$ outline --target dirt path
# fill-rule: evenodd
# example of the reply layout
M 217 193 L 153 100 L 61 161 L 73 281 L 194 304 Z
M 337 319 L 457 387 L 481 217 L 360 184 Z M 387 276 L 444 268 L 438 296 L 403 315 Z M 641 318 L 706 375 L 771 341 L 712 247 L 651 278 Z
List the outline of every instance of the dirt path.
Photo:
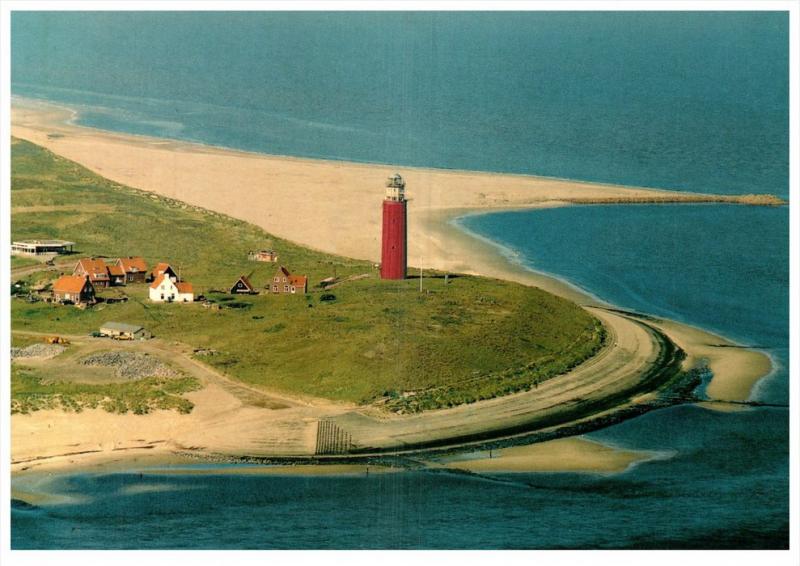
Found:
M 70 258 L 56 261 L 53 266 L 48 266 L 43 262 L 39 264 L 19 267 L 11 269 L 11 282 L 22 278 L 34 273 L 44 271 L 59 272 L 68 270 L 70 272 L 78 260 Z
M 98 351 L 121 350 L 142 352 L 154 355 L 166 361 L 171 365 L 197 378 L 205 385 L 213 384 L 223 389 L 235 397 L 245 405 L 273 409 L 303 406 L 309 407 L 334 405 L 334 403 L 324 399 L 295 397 L 274 392 L 267 392 L 232 379 L 192 357 L 192 348 L 186 344 L 158 339 L 128 341 L 89 337 L 82 335 L 59 334 L 69 341 L 75 353 L 67 352 L 60 357 L 84 356 Z M 52 336 L 52 333 L 29 331 L 13 331 L 14 334 L 29 336 Z M 57 361 L 49 360 L 45 363 L 60 363 Z M 27 361 L 34 364 L 41 363 L 34 360 Z

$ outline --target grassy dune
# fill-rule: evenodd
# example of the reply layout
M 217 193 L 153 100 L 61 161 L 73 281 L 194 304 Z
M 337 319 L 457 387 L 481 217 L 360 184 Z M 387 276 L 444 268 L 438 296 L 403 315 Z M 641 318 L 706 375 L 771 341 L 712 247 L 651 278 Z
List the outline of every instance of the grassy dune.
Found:
M 86 409 L 101 408 L 109 412 L 125 414 L 130 411 L 136 414 L 146 414 L 156 409 L 167 410 L 176 410 L 182 413 L 189 413 L 194 405 L 180 394 L 199 389 L 199 384 L 195 378 L 185 376 L 169 378 L 148 377 L 127 383 L 110 383 L 106 384 L 84 383 L 65 380 L 54 382 L 42 376 L 41 371 L 18 366 L 12 367 L 11 393 L 12 397 L 11 413 L 28 413 L 42 409 L 59 409 L 76 412 Z
M 12 141 L 12 238 L 61 238 L 75 241 L 82 255 L 143 255 L 149 263 L 168 260 L 200 292 L 216 300 L 222 309 L 208 309 L 199 304 L 150 304 L 145 284 L 122 288 L 132 300 L 121 304 L 103 304 L 89 310 L 12 300 L 12 328 L 16 329 L 70 334 L 91 332 L 108 320 L 142 324 L 159 337 L 217 351 L 201 358 L 232 377 L 259 387 L 363 403 L 384 399 L 393 410 L 414 411 L 474 401 L 524 389 L 569 369 L 594 353 L 603 341 L 602 327 L 584 309 L 542 291 L 507 282 L 471 276 L 425 278 L 421 294 L 418 280 L 381 281 L 371 263 L 322 253 L 276 238 L 249 224 L 116 184 L 28 142 Z M 262 295 L 231 298 L 211 291 L 229 288 L 240 273 L 250 274 L 254 285 L 263 289 L 276 266 L 247 261 L 247 250 L 272 246 L 280 253 L 281 265 L 310 276 L 309 295 L 283 296 Z M 328 276 L 348 277 L 367 274 L 365 278 L 347 282 L 329 291 L 336 299 L 324 302 L 317 282 Z M 55 275 L 44 272 L 29 276 L 30 283 Z

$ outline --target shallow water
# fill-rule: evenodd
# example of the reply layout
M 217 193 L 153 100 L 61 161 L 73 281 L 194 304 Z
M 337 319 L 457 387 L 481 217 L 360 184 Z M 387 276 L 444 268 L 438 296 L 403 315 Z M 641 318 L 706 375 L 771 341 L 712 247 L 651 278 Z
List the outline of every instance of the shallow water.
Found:
M 610 436 L 614 441 L 674 453 L 669 459 L 640 464 L 628 472 L 608 476 L 585 474 L 516 474 L 477 476 L 437 472 L 407 472 L 383 475 L 328 477 L 283 477 L 248 475 L 192 475 L 86 474 L 57 478 L 48 489 L 91 499 L 76 505 L 53 505 L 31 510 L 13 510 L 12 547 L 19 548 L 628 548 L 677 547 L 685 548 L 780 547 L 788 544 L 788 454 L 785 441 L 787 430 L 786 410 L 768 409 L 725 415 L 691 407 L 680 407 L 649 414 L 618 426 Z

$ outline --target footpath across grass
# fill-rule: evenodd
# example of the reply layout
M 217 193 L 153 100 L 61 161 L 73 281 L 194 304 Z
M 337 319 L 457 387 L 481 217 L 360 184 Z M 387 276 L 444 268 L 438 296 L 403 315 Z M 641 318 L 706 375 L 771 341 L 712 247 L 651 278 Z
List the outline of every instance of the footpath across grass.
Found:
M 597 351 L 605 340 L 602 325 L 579 306 L 535 288 L 487 278 L 430 273 L 419 292 L 419 280 L 381 281 L 370 262 L 321 253 L 273 236 L 250 224 L 114 183 L 26 141 L 12 141 L 12 239 L 59 238 L 77 242 L 78 257 L 93 255 L 117 256 L 142 255 L 151 266 L 158 261 L 169 261 L 196 290 L 214 300 L 213 309 L 196 304 L 150 304 L 145 283 L 123 287 L 129 301 L 85 309 L 12 299 L 12 328 L 54 334 L 87 334 L 109 320 L 141 325 L 160 338 L 179 341 L 208 352 L 201 359 L 237 380 L 266 389 L 362 403 L 380 401 L 396 412 L 413 412 L 474 401 L 533 387 L 579 364 Z M 278 265 L 247 261 L 247 251 L 267 247 L 276 249 L 282 263 L 294 273 L 309 275 L 308 295 L 274 295 L 264 292 Z M 261 291 L 260 295 L 232 297 L 223 293 L 244 273 Z M 324 292 L 317 284 L 326 277 L 343 277 L 367 275 Z M 31 391 L 36 377 L 16 370 L 13 377 Z M 28 276 L 28 283 L 39 283 L 58 274 L 43 271 Z M 117 290 L 100 292 L 102 298 Z

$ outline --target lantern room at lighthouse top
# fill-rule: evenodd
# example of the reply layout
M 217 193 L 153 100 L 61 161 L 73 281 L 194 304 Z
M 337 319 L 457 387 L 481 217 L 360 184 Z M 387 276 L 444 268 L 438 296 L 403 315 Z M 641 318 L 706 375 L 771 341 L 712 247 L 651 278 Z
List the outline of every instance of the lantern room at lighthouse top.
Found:
M 399 202 L 405 202 L 405 182 L 399 174 L 395 174 L 386 180 L 386 191 L 385 200 Z

